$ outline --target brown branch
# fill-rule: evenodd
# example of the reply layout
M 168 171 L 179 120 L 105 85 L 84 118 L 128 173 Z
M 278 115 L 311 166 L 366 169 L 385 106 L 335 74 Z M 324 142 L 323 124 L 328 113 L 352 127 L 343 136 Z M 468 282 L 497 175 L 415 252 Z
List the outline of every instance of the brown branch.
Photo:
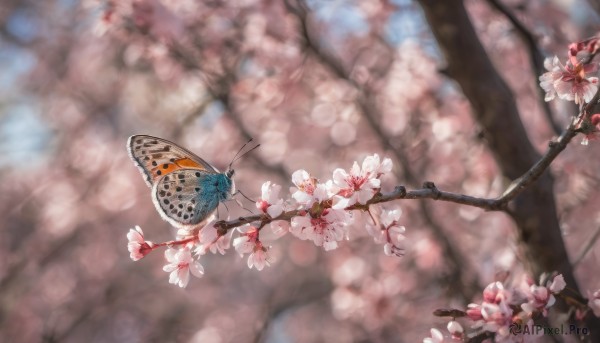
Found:
M 547 168 L 549 164 L 558 154 L 562 148 L 560 143 L 549 147 L 548 152 L 541 158 L 531 142 L 524 127 L 511 90 L 499 74 L 481 43 L 466 10 L 462 0 L 437 1 L 433 0 L 418 0 L 446 61 L 447 75 L 455 80 L 472 106 L 475 119 L 480 124 L 489 148 L 497 162 L 499 168 L 506 179 L 527 179 L 530 184 L 525 187 L 516 187 L 514 197 L 507 206 L 507 212 L 515 222 L 518 236 L 517 242 L 523 255 L 524 265 L 535 278 L 546 272 L 556 271 L 563 275 L 568 286 L 575 290 L 579 289 L 563 238 L 557 214 L 557 207 L 554 197 L 554 180 Z M 560 301 L 553 314 L 567 310 L 567 304 Z M 600 342 L 600 333 L 591 332 L 592 340 Z M 589 327 L 600 325 L 597 320 L 591 320 L 586 323 Z M 516 185 L 523 184 L 523 180 L 519 180 Z M 568 137 L 563 143 L 568 143 Z
M 579 264 L 585 257 L 590 251 L 591 249 L 596 243 L 600 237 L 600 227 L 598 227 L 590 239 L 588 239 L 583 248 L 579 254 L 574 260 L 572 264 L 575 269 Z
M 367 210 L 370 205 L 388 202 L 396 200 L 413 200 L 426 199 L 442 201 L 475 207 L 490 211 L 499 211 L 504 210 L 503 203 L 498 199 L 494 199 L 480 198 L 468 195 L 439 190 L 432 181 L 426 181 L 421 189 L 408 190 L 403 186 L 398 186 L 391 192 L 383 194 L 379 193 L 365 204 L 357 204 L 347 208 L 347 210 Z M 228 230 L 243 225 L 255 222 L 259 222 L 266 224 L 276 220 L 284 220 L 288 221 L 292 218 L 301 214 L 302 210 L 291 210 L 283 213 L 276 218 L 272 218 L 265 214 L 257 214 L 239 218 L 228 221 L 219 221 L 215 226 L 223 230 Z
M 528 170 L 521 176 L 512 182 L 506 189 L 500 198 L 496 199 L 497 205 L 503 207 L 526 189 L 530 185 L 536 181 L 549 167 L 554 160 L 566 147 L 569 143 L 577 134 L 576 125 L 577 125 L 575 117 L 568 128 L 555 140 L 549 142 L 547 152 Z

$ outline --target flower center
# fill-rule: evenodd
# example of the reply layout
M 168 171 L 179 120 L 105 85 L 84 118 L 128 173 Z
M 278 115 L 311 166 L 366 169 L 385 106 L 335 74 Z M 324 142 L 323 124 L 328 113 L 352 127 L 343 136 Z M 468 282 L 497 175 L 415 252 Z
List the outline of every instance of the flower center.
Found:
M 367 180 L 367 177 L 363 177 L 352 175 L 347 181 L 348 185 L 355 191 L 359 191 L 363 185 L 364 185 Z
M 312 180 L 308 180 L 304 182 L 299 186 L 299 189 L 310 195 L 312 195 L 314 194 L 315 186 Z
M 329 224 L 329 223 L 326 219 L 321 216 L 320 216 L 316 218 L 311 218 L 311 224 L 315 229 L 318 233 L 323 233 L 327 228 Z

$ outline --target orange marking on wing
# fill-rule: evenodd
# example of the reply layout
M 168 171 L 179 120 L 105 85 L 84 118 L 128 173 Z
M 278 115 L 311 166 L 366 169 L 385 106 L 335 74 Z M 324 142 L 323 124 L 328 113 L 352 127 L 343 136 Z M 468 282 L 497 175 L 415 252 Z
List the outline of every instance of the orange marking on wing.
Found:
M 205 170 L 206 168 L 197 162 L 192 160 L 189 158 L 181 158 L 183 159 L 179 159 L 174 162 L 176 164 L 182 168 L 191 168 Z
M 204 166 L 188 158 L 181 158 L 183 159 L 178 159 L 173 162 L 169 163 L 162 164 L 152 168 L 151 171 L 153 176 L 158 177 L 168 174 L 181 169 L 191 168 L 196 169 L 205 170 Z

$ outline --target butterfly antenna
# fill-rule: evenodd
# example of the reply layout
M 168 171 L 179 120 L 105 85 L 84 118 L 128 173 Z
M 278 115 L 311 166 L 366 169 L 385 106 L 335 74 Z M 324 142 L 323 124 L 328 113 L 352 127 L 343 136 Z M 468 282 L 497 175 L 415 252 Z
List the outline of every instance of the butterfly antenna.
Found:
M 252 137 L 251 139 L 244 144 L 239 150 L 234 157 L 229 165 L 229 169 L 231 169 L 231 167 L 236 161 L 240 159 L 245 155 L 249 153 L 254 150 L 260 146 L 260 144 L 258 144 L 244 153 L 240 154 L 243 150 L 249 143 L 253 141 Z

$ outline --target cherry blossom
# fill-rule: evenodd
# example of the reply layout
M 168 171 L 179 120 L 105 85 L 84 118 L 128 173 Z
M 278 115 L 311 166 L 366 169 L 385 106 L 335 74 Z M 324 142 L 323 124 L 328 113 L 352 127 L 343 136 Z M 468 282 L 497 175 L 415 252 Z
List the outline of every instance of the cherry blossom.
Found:
M 556 300 L 554 296 L 563 290 L 566 286 L 563 275 L 558 274 L 551 280 L 540 282 L 546 286 L 531 284 L 530 280 L 519 284 L 519 288 L 506 288 L 502 282 L 498 281 L 489 284 L 483 291 L 483 300 L 481 304 L 470 303 L 464 312 L 469 319 L 473 321 L 471 328 L 481 332 L 490 332 L 495 333 L 495 341 L 502 342 L 528 342 L 533 337 L 526 337 L 518 333 L 521 331 L 511 332 L 516 327 L 520 328 L 522 324 L 533 325 L 532 318 L 540 314 L 547 316 L 547 309 L 554 305 Z M 454 338 L 461 338 L 464 331 L 460 330 L 459 326 L 451 321 L 448 325 L 448 329 L 452 334 Z M 527 285 L 526 290 L 521 289 L 520 285 Z M 546 275 L 542 275 L 541 280 L 547 280 Z
M 507 301 L 502 301 L 497 304 L 489 303 L 483 303 L 481 309 L 482 320 L 475 323 L 474 327 L 482 327 L 486 331 L 495 332 L 502 336 L 507 336 L 509 333 L 509 327 L 512 323 L 513 311 Z
M 546 287 L 542 286 L 531 285 L 528 295 L 529 299 L 529 302 L 521 305 L 521 307 L 526 313 L 530 314 L 536 311 L 541 311 L 545 317 L 547 314 L 547 308 L 551 307 L 555 303 L 556 299 Z
M 402 242 L 405 238 L 403 234 L 406 231 L 404 227 L 397 224 L 403 212 L 399 209 L 393 210 L 382 210 L 379 216 L 379 223 L 372 224 L 371 222 L 367 222 L 366 228 L 368 233 L 373 237 L 376 243 L 384 244 L 384 253 L 389 256 L 393 255 L 397 256 L 401 256 L 405 253 L 402 247 L 401 248 Z
M 180 287 L 185 288 L 189 281 L 189 276 L 190 272 L 195 276 L 200 278 L 204 275 L 204 270 L 201 264 L 193 259 L 190 250 L 186 247 L 178 250 L 170 248 L 165 251 L 165 257 L 168 263 L 163 268 L 164 271 L 170 273 L 169 279 L 169 283 L 178 285 Z
M 584 132 L 585 136 L 581 143 L 583 145 L 588 145 L 590 140 L 594 140 L 598 139 L 598 135 L 600 134 L 600 113 L 597 113 L 592 115 L 589 120 L 589 124 L 587 124 L 586 129 Z
M 570 62 L 574 65 L 589 60 L 591 55 L 597 53 L 598 48 L 600 47 L 598 44 L 598 40 L 596 37 L 583 41 L 569 44 L 568 53 Z
M 513 310 L 511 306 L 512 292 L 506 289 L 501 282 L 497 281 L 490 284 L 484 289 L 483 296 L 483 300 L 482 304 L 469 304 L 466 312 L 468 317 L 474 321 L 472 328 L 480 329 L 491 332 L 495 332 L 501 337 L 507 337 L 509 334 L 509 328 L 513 321 Z
M 287 209 L 283 199 L 278 197 L 282 186 L 273 184 L 269 181 L 262 184 L 261 190 L 262 194 L 261 199 L 256 202 L 256 207 L 262 212 L 268 214 L 271 218 L 275 218 L 279 216 Z M 267 226 L 270 226 L 273 233 L 275 234 L 276 238 L 280 238 L 288 232 L 289 224 L 285 221 L 281 220 L 271 221 Z
M 283 199 L 278 197 L 282 186 L 274 184 L 267 180 L 261 187 L 261 199 L 256 202 L 256 207 L 264 213 L 268 213 L 271 218 L 276 218 L 285 210 L 284 205 Z
M 145 241 L 143 232 L 139 226 L 136 226 L 135 229 L 130 229 L 127 235 L 128 241 L 128 250 L 130 253 L 130 258 L 134 261 L 138 261 L 144 257 L 153 250 L 155 244 L 149 241 Z
M 503 301 L 507 301 L 511 299 L 511 292 L 505 288 L 502 282 L 497 281 L 490 284 L 484 289 L 483 294 L 484 302 L 493 303 L 499 303 Z
M 597 65 L 580 63 L 574 64 L 570 61 L 565 65 L 562 65 L 557 56 L 551 59 L 546 59 L 544 65 L 548 71 L 539 77 L 540 85 L 546 92 L 545 100 L 549 101 L 554 99 L 556 95 L 562 99 L 573 101 L 578 104 L 591 101 L 598 89 L 598 78 L 586 75 L 597 71 Z
M 248 268 L 256 267 L 255 268 L 260 271 L 266 266 L 270 266 L 272 260 L 268 253 L 268 248 L 263 245 L 259 238 L 260 231 L 255 227 L 251 226 L 248 226 L 244 228 L 240 228 L 242 234 L 234 240 L 233 244 L 235 249 L 242 258 L 244 254 L 250 254 L 247 261 Z
M 195 252 L 200 255 L 204 255 L 209 251 L 215 254 L 218 252 L 222 255 L 226 254 L 226 250 L 230 248 L 231 244 L 232 235 L 232 231 L 226 234 L 222 235 L 220 234 L 214 225 L 216 221 L 212 220 L 204 227 L 203 227 L 199 233 L 200 244 L 196 247 Z
M 391 159 L 385 159 L 383 164 L 379 162 L 379 156 L 377 154 L 367 157 L 363 162 L 362 169 L 355 161 L 349 173 L 340 168 L 335 169 L 333 173 L 333 181 L 330 192 L 337 195 L 333 198 L 333 209 L 344 209 L 357 203 L 364 204 L 374 196 L 380 187 L 380 180 L 377 178 L 391 169 Z
M 472 303 L 468 305 L 468 308 L 466 312 L 468 317 L 475 322 L 476 322 L 483 319 L 482 310 L 481 305 L 479 304 Z
M 432 328 L 430 331 L 431 337 L 428 337 L 423 340 L 423 343 L 440 343 L 444 342 L 444 338 L 443 335 L 438 329 Z
M 259 239 L 259 233 L 264 234 L 262 238 L 275 240 L 290 232 L 298 238 L 311 241 L 327 250 L 336 249 L 339 241 L 348 237 L 348 227 L 353 223 L 353 212 L 360 210 L 351 210 L 339 205 L 340 201 L 350 205 L 359 202 L 367 202 L 380 188 L 380 176 L 391 171 L 392 163 L 387 157 L 382 162 L 378 154 L 365 157 L 361 168 L 356 161 L 349 174 L 338 168 L 334 173 L 335 182 L 331 180 L 321 183 L 306 171 L 301 169 L 293 173 L 292 181 L 295 186 L 290 188 L 292 201 L 280 198 L 281 187 L 269 181 L 264 182 L 261 188 L 261 197 L 256 203 L 257 208 L 269 217 L 262 217 L 260 227 L 248 225 L 234 230 L 217 225 L 217 217 L 212 215 L 202 229 L 195 228 L 178 230 L 176 240 L 157 244 L 145 242 L 142 232 L 132 230 L 129 235 L 132 258 L 142 258 L 142 247 L 151 250 L 157 246 L 166 246 L 170 247 L 165 254 L 168 263 L 163 269 L 171 273 L 170 282 L 184 287 L 189 280 L 189 272 L 200 275 L 203 267 L 192 258 L 191 250 L 200 257 L 208 252 L 224 254 L 231 245 L 234 231 L 242 233 L 232 242 L 239 255 L 249 254 L 247 262 L 249 267 L 261 270 L 273 261 L 269 253 L 270 247 L 264 245 L 264 239 Z M 402 212 L 398 209 L 381 212 L 378 227 L 368 224 L 367 228 L 379 243 L 384 244 L 384 252 L 389 255 L 403 255 L 399 244 L 403 239 L 404 227 L 397 225 Z M 272 220 L 286 214 L 285 219 Z M 338 206 L 334 206 L 334 197 L 338 198 L 337 202 Z M 290 205 L 294 200 L 296 204 L 295 209 Z M 179 250 L 174 250 L 174 246 L 180 246 Z
M 553 281 L 551 283 L 548 287 L 551 292 L 555 294 L 559 293 L 560 292 L 566 287 L 566 283 L 564 279 L 563 275 L 559 274 L 558 275 L 554 277 Z
M 273 240 L 279 239 L 280 238 L 288 233 L 290 224 L 286 221 L 280 220 L 277 221 L 274 221 L 270 223 L 270 227 L 273 234 Z
M 296 187 L 291 187 L 290 191 L 292 194 L 292 198 L 296 200 L 299 204 L 306 205 L 310 205 L 316 201 L 321 201 L 328 198 L 327 188 L 322 184 L 317 184 L 317 179 L 313 177 L 305 170 L 297 170 L 292 175 L 292 181 Z
M 600 289 L 588 295 L 589 296 L 589 300 L 588 305 L 593 312 L 595 316 L 600 317 Z
M 213 220 L 209 222 L 200 230 L 199 235 L 200 242 L 204 244 L 208 244 L 212 243 L 216 241 L 219 235 L 219 234 L 215 226 L 215 221 Z
M 452 320 L 447 324 L 447 328 L 448 330 L 451 334 L 454 339 L 461 339 L 463 335 L 464 330 L 462 326 L 456 321 Z
M 390 158 L 385 158 L 381 162 L 378 154 L 373 154 L 375 155 L 367 156 L 363 162 L 363 171 L 374 174 L 378 178 L 387 173 L 391 172 L 393 164 Z
M 535 311 L 542 313 L 545 317 L 547 314 L 547 309 L 556 303 L 556 300 L 553 294 L 557 294 L 563 290 L 566 286 L 566 283 L 563 276 L 559 274 L 552 279 L 547 281 L 545 286 L 540 286 L 533 284 L 524 292 L 528 303 L 521 304 L 521 307 L 529 316 Z M 543 283 L 542 279 L 546 279 L 544 274 L 541 278 L 541 284 Z
M 305 215 L 293 217 L 291 220 L 290 232 L 297 237 L 304 240 L 312 240 L 318 246 L 323 246 L 326 251 L 335 249 L 339 245 L 336 243 L 347 236 L 346 226 L 351 222 L 351 216 L 347 211 L 332 209 L 324 209 L 320 214 L 313 216 L 307 211 Z

